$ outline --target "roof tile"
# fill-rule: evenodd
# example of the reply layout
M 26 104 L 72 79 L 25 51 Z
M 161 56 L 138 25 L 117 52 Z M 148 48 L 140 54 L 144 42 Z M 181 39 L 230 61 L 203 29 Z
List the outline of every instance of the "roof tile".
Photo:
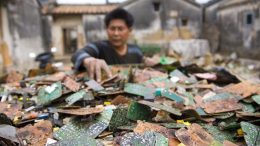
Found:
M 48 11 L 44 10 L 43 11 L 44 13 L 53 14 L 104 14 L 109 12 L 116 8 L 117 8 L 118 5 L 116 4 L 110 4 L 108 5 L 60 5 Z

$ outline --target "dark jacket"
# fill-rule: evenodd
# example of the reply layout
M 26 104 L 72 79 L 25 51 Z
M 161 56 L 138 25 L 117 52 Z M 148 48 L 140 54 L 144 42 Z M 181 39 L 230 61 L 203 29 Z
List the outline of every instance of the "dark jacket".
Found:
M 108 65 L 121 64 L 132 64 L 141 63 L 143 58 L 143 55 L 139 47 L 135 45 L 128 45 L 128 47 L 127 54 L 121 56 L 117 53 L 113 47 L 109 42 L 110 41 L 98 41 L 100 42 L 91 43 L 82 49 L 78 50 L 72 57 L 72 61 L 76 70 L 80 70 L 84 69 L 82 65 L 83 60 L 88 57 L 92 57 L 105 60 L 105 61 Z

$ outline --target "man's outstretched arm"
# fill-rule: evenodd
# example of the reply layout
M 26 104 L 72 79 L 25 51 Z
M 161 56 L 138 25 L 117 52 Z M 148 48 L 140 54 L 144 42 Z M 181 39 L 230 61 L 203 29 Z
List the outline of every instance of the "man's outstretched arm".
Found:
M 80 50 L 77 51 L 72 57 L 72 59 L 71 59 L 74 65 L 74 68 L 79 71 L 79 70 L 83 70 L 86 69 L 90 78 L 95 79 L 99 82 L 101 81 L 101 73 L 103 69 L 109 78 L 110 76 L 111 78 L 112 74 L 106 62 L 102 59 L 98 59 L 99 54 L 100 52 L 98 48 L 97 48 L 95 44 L 89 44 L 84 48 Z

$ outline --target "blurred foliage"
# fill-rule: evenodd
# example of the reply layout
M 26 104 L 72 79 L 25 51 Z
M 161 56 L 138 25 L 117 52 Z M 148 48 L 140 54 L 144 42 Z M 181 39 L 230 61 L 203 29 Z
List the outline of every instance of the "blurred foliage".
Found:
M 146 56 L 149 56 L 150 57 L 154 55 L 155 54 L 160 53 L 161 49 L 162 48 L 158 45 L 154 44 L 145 44 L 141 45 L 138 45 L 143 53 L 145 57 Z

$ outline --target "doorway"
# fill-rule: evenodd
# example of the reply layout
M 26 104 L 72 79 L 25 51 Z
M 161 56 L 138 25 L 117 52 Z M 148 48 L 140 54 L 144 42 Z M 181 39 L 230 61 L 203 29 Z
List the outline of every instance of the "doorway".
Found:
M 78 42 L 77 37 L 77 29 L 72 27 L 73 28 L 63 28 L 63 38 L 64 54 L 66 55 L 73 54 L 77 49 L 78 48 L 77 43 Z

